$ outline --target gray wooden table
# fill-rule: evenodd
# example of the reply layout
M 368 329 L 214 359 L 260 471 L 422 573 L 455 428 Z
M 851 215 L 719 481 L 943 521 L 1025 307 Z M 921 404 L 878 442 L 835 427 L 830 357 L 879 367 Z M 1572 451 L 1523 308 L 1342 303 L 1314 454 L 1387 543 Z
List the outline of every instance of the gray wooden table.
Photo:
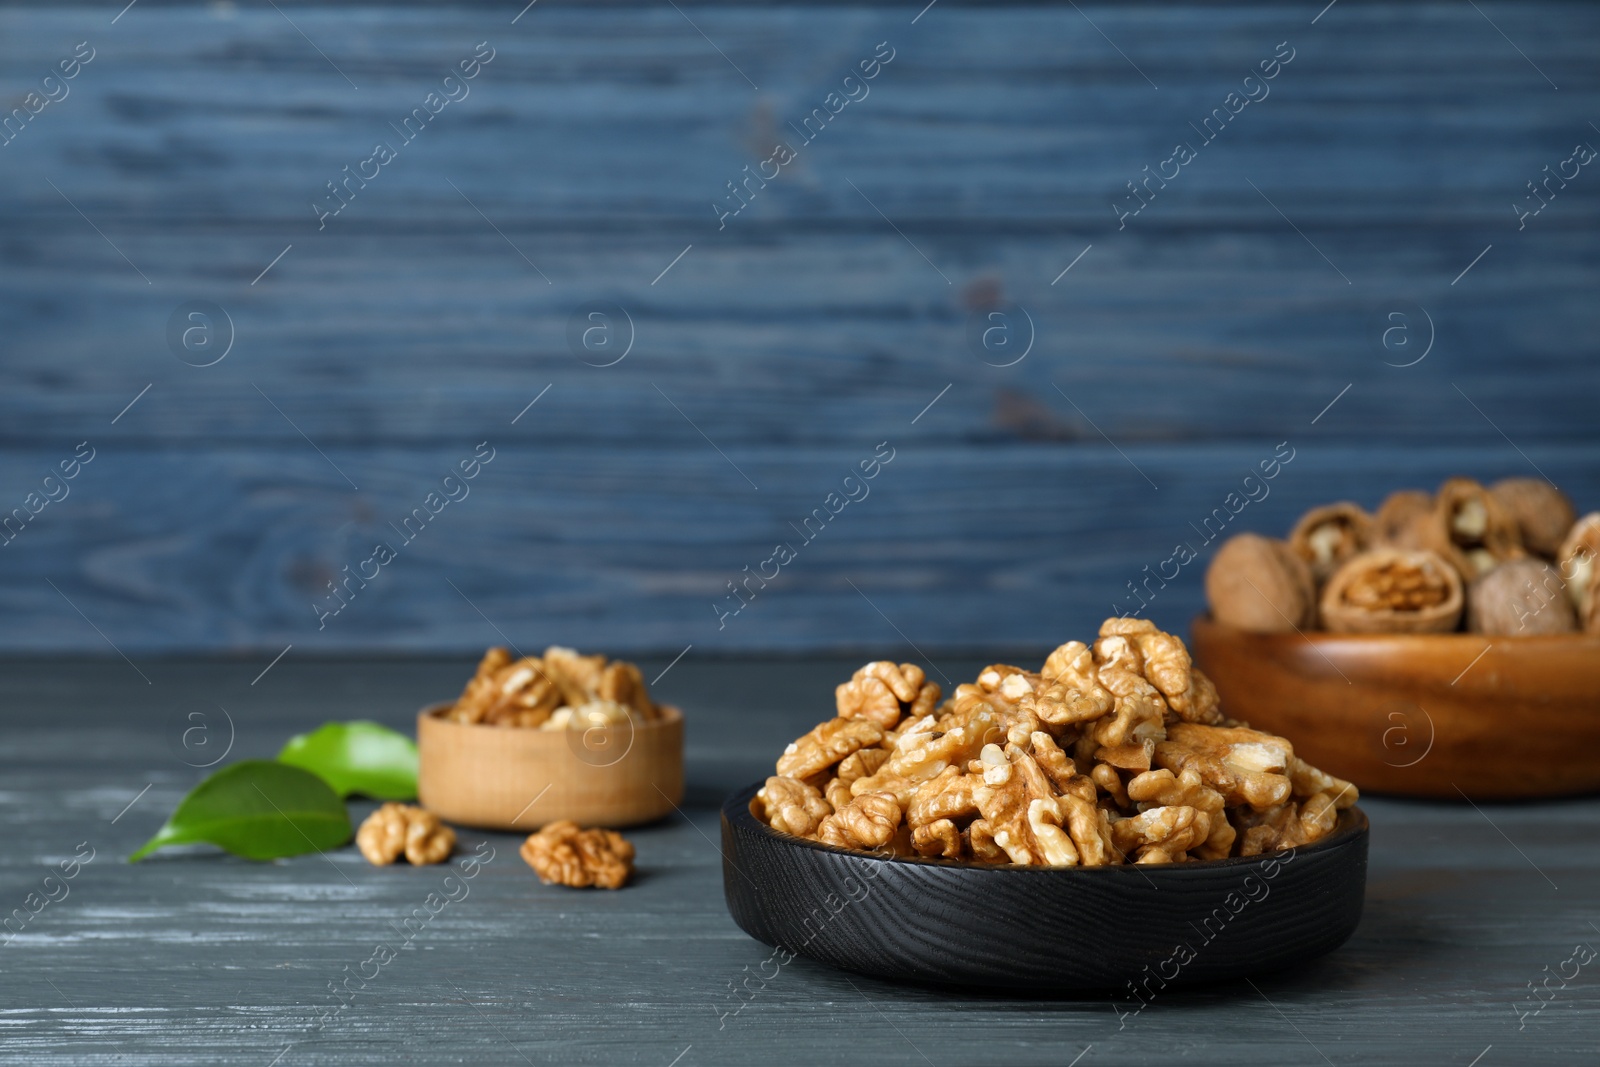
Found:
M 1578 943 L 1600 946 L 1600 801 L 1497 806 L 1364 800 L 1373 825 L 1370 880 L 1364 922 L 1342 950 L 1295 971 L 1199 991 L 1163 994 L 1136 1016 L 1121 1017 L 1109 998 L 1058 1000 L 945 993 L 849 976 L 797 958 L 756 992 L 733 993 L 771 954 L 736 928 L 723 907 L 715 805 L 727 791 L 762 774 L 782 744 L 814 722 L 849 663 L 827 660 L 679 662 L 657 689 L 689 712 L 689 793 L 681 815 L 630 835 L 638 845 L 639 877 L 621 893 L 543 888 L 517 855 L 515 836 L 462 832 L 463 852 L 487 842 L 495 857 L 338 1013 L 328 985 L 359 968 L 442 883 L 444 869 L 370 868 L 353 849 L 260 865 L 199 848 L 124 863 L 203 772 L 186 765 L 216 758 L 233 732 L 231 758 L 272 755 L 287 735 L 331 718 L 371 717 L 405 729 L 416 706 L 454 692 L 469 662 L 428 660 L 298 661 L 288 658 L 254 683 L 264 661 L 13 661 L 0 665 L 4 720 L 0 912 L 18 908 L 57 863 L 93 849 L 93 859 L 0 950 L 0 1059 L 7 1063 L 227 1064 L 594 1063 L 690 1067 L 702 1064 L 1081 1064 L 1186 1062 L 1288 1064 L 1593 1064 L 1600 1055 L 1600 963 L 1566 965 Z M 951 659 L 938 666 L 956 678 L 980 665 Z M 1548 981 L 1543 1001 L 1531 1000 L 1529 985 Z

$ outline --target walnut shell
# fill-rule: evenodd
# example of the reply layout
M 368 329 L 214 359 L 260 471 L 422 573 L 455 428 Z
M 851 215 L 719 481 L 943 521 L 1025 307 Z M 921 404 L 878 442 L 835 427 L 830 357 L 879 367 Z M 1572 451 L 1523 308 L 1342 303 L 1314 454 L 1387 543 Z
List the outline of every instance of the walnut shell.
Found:
M 1435 497 L 1433 521 L 1422 530 L 1427 541 L 1419 547 L 1430 549 L 1445 557 L 1468 582 L 1486 573 L 1502 562 L 1525 556 L 1517 523 L 1482 485 L 1472 479 L 1457 477 L 1443 483 Z
M 1393 492 L 1383 501 L 1373 518 L 1372 534 L 1374 547 L 1380 545 L 1399 548 L 1416 548 L 1425 547 L 1415 543 L 1413 531 L 1418 521 L 1432 515 L 1434 498 L 1423 490 L 1407 489 Z
M 1296 524 L 1289 537 L 1289 543 L 1296 553 L 1309 564 L 1314 578 L 1320 585 L 1344 560 L 1372 546 L 1373 520 L 1359 505 L 1346 501 L 1314 508 L 1304 514 Z
M 1578 630 L 1577 614 L 1567 594 L 1559 572 L 1546 560 L 1526 559 L 1506 561 L 1473 582 L 1468 591 L 1468 629 L 1480 633 L 1498 635 L 1526 635 L 1568 633 Z
M 1559 552 L 1560 571 L 1585 633 L 1600 633 L 1600 564 L 1596 563 L 1600 555 L 1600 512 L 1593 512 L 1578 520 L 1567 536 Z
M 1456 629 L 1464 606 L 1463 582 L 1457 570 L 1436 552 L 1379 548 L 1352 557 L 1331 576 L 1322 593 L 1320 604 L 1322 621 L 1329 631 L 1352 633 L 1416 633 L 1447 632 Z
M 1265 633 L 1294 631 L 1310 623 L 1315 603 L 1315 586 L 1309 565 L 1284 542 L 1246 532 L 1229 538 L 1219 549 L 1206 571 L 1205 587 L 1213 618 L 1222 623 L 1243 630 Z
M 1568 532 L 1576 521 L 1576 514 L 1570 499 L 1557 487 L 1542 478 L 1506 478 L 1489 486 L 1489 492 L 1518 527 L 1524 546 L 1530 551 L 1547 559 L 1555 559 Z

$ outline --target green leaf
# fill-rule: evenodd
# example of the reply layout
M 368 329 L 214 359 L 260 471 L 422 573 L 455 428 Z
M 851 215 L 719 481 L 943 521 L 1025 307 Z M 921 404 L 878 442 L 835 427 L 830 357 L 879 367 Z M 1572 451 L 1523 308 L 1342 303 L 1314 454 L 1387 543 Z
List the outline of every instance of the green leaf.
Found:
M 416 745 L 404 735 L 373 722 L 355 721 L 346 723 L 328 723 L 311 733 L 292 736 L 278 756 L 279 762 L 302 768 L 320 776 L 342 797 L 355 793 L 382 800 L 411 800 L 417 797 L 418 756 Z
M 340 847 L 351 837 L 351 827 L 343 802 L 322 779 L 307 771 L 273 761 L 251 760 L 230 765 L 209 776 L 188 794 L 160 830 L 128 860 L 133 862 L 166 845 L 209 842 L 246 859 L 266 860 Z

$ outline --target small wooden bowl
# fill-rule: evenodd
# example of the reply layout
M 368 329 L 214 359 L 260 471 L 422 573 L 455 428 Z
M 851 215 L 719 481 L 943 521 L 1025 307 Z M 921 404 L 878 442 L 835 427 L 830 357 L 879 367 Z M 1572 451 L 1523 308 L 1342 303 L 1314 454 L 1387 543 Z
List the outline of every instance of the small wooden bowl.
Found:
M 1420 797 L 1506 799 L 1568 795 L 1600 790 L 1600 637 L 1579 634 L 1509 637 L 1472 634 L 1365 635 L 1324 633 L 1262 634 L 1244 632 L 1201 616 L 1193 622 L 1191 648 L 1196 662 L 1215 683 L 1225 714 L 1290 739 L 1301 758 L 1368 791 Z
M 1336 948 L 1353 932 L 1361 916 L 1367 864 L 1368 822 L 1357 807 L 1344 811 L 1333 834 L 1309 846 L 1258 857 L 1147 867 L 1050 868 L 964 865 L 940 860 L 885 858 L 842 850 L 775 832 L 750 813 L 758 783 L 732 795 L 722 809 L 724 892 L 734 922 L 761 941 L 848 971 L 907 982 L 1045 993 L 1104 991 L 1120 994 L 1130 1012 L 1164 988 L 1237 978 L 1311 960 Z
M 584 826 L 624 827 L 662 818 L 683 798 L 683 718 L 677 708 L 663 706 L 660 720 L 643 725 L 557 731 L 458 723 L 440 717 L 452 705 L 442 704 L 423 709 L 418 715 L 419 802 L 447 822 L 481 828 L 530 832 L 549 822 L 567 818 Z

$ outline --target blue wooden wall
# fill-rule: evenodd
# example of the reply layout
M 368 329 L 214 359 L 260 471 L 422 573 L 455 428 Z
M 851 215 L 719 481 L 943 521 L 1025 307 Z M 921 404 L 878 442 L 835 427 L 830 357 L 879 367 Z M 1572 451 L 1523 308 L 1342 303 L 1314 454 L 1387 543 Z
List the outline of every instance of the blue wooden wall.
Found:
M 1129 606 L 1128 587 L 1187 540 L 1203 557 L 1160 591 L 1151 614 L 1173 627 L 1199 609 L 1202 562 L 1210 556 L 1198 527 L 1263 459 L 1293 456 L 1229 527 L 1282 532 L 1303 507 L 1343 496 L 1374 505 L 1391 487 L 1539 471 L 1600 508 L 1600 171 L 1574 147 L 1600 143 L 1600 8 L 1579 4 L 122 4 L 0 6 L 0 91 L 12 121 L 0 150 L 0 512 L 63 498 L 14 525 L 0 550 L 0 649 L 110 653 L 465 649 L 551 643 L 672 653 L 1047 646 Z M 795 156 L 734 215 L 730 189 L 786 141 Z M 378 573 L 335 615 L 327 584 L 352 570 Z M 396 528 L 413 510 L 465 492 L 405 541 Z M 467 483 L 442 480 L 483 441 L 488 465 Z M 43 481 L 84 442 L 94 451 L 70 482 Z M 43 82 L 74 51 L 94 57 L 68 81 Z M 876 451 L 894 458 L 864 482 L 844 480 Z M 853 500 L 807 542 L 802 519 Z M 765 568 L 771 580 L 729 600 L 729 583 Z M 465 84 L 444 79 L 463 60 L 493 54 Z M 338 215 L 326 184 L 357 170 Z M 870 81 L 844 81 L 859 64 L 892 53 Z M 227 320 L 182 318 L 194 301 L 221 307 Z M 790 125 L 823 108 L 806 144 Z

